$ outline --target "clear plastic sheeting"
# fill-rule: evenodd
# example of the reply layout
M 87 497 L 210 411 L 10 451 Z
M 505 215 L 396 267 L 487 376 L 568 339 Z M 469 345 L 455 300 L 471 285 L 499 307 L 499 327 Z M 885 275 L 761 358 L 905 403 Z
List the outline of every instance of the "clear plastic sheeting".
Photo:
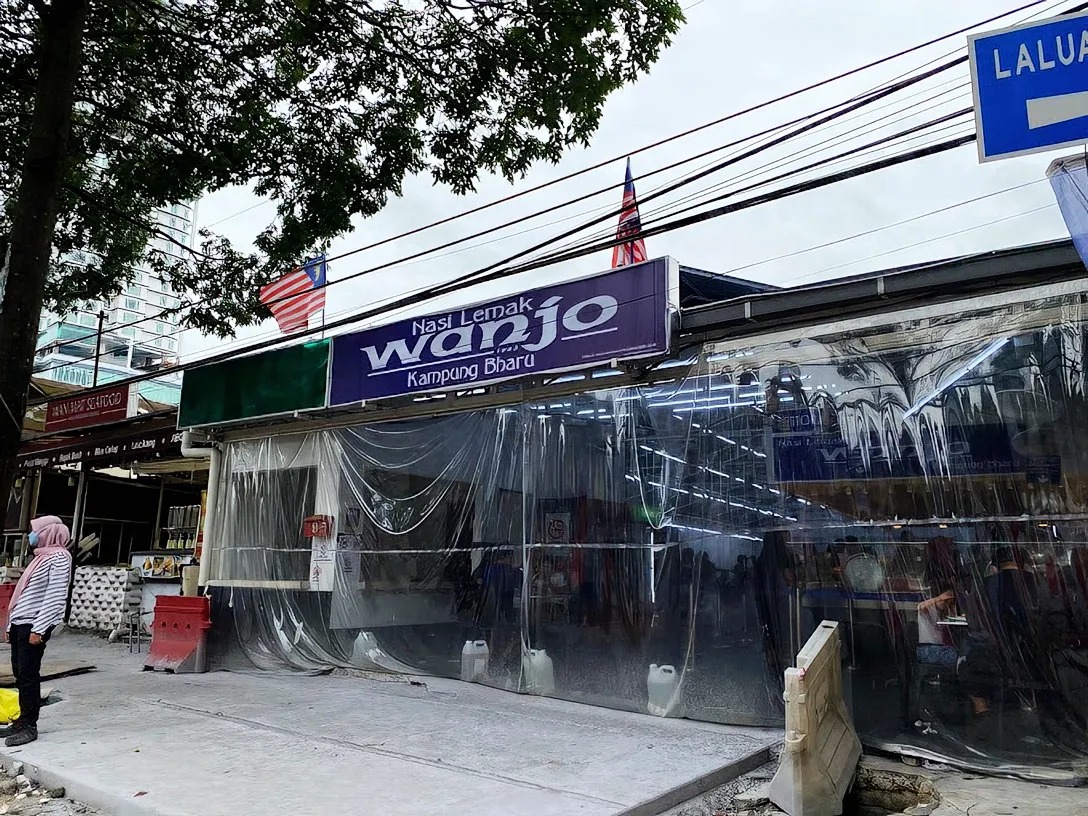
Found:
M 749 342 L 709 344 L 657 369 L 652 384 L 595 391 L 543 399 L 526 390 L 514 404 L 477 411 L 233 442 L 225 450 L 219 533 L 211 567 L 219 630 L 229 632 L 222 662 L 304 670 L 336 667 L 438 674 L 519 691 L 662 715 L 732 723 L 782 725 L 781 673 L 821 619 L 841 622 L 844 679 L 857 729 L 868 744 L 904 746 L 948 761 L 1011 772 L 1084 776 L 1088 754 L 1088 409 L 1085 399 L 1085 323 L 1080 294 L 975 309 L 916 310 L 876 322 Z M 326 518 L 332 535 L 306 538 L 305 521 Z

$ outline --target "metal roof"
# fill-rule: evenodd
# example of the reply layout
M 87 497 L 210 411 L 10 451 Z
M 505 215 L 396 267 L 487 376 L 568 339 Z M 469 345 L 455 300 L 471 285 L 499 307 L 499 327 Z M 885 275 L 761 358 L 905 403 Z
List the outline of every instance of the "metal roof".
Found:
M 857 317 L 910 306 L 927 305 L 942 301 L 1088 277 L 1088 273 L 1071 240 L 1060 240 L 948 259 L 871 273 L 809 286 L 741 296 L 681 310 L 681 334 L 689 340 L 711 339 L 755 334 L 769 329 L 810 325 L 846 317 Z

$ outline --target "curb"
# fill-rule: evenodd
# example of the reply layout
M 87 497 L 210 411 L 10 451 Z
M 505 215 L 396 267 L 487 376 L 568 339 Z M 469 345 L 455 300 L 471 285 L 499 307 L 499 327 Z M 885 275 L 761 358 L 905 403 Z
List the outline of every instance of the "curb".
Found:
M 772 746 L 766 746 L 733 762 L 683 783 L 659 795 L 616 813 L 615 816 L 657 816 L 753 771 L 772 761 Z
M 165 812 L 150 804 L 145 804 L 109 792 L 80 776 L 53 770 L 21 757 L 18 751 L 12 752 L 0 747 L 0 766 L 7 775 L 12 775 L 13 768 L 18 764 L 23 766 L 21 772 L 41 786 L 49 788 L 60 787 L 65 788 L 65 798 L 74 800 L 85 805 L 102 810 L 110 816 L 164 816 Z

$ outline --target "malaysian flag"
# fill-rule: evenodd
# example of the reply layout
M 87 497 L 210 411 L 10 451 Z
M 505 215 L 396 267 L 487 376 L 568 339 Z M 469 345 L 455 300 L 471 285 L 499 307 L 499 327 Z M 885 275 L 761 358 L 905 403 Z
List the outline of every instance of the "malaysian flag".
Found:
M 641 233 L 641 225 L 630 163 L 628 158 L 621 213 L 617 230 L 617 239 L 629 239 L 613 248 L 612 268 L 639 263 L 647 260 L 645 241 L 639 237 Z
M 327 268 L 326 258 L 324 254 L 304 262 L 301 267 L 297 267 L 276 281 L 260 288 L 259 301 L 270 309 L 277 321 L 281 332 L 285 334 L 307 328 L 312 315 L 325 309 L 326 302 L 325 291 Z

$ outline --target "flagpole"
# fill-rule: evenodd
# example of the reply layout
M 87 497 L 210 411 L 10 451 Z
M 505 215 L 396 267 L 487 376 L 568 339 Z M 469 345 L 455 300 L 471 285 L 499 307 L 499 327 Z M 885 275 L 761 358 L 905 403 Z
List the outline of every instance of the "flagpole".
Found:
M 326 298 L 327 296 L 327 286 L 328 282 L 327 277 L 327 259 L 326 252 L 323 251 L 321 257 L 321 265 L 323 272 L 321 277 L 322 285 L 326 290 Z M 320 336 L 323 341 L 325 337 L 326 309 L 324 305 L 321 311 L 321 331 Z

